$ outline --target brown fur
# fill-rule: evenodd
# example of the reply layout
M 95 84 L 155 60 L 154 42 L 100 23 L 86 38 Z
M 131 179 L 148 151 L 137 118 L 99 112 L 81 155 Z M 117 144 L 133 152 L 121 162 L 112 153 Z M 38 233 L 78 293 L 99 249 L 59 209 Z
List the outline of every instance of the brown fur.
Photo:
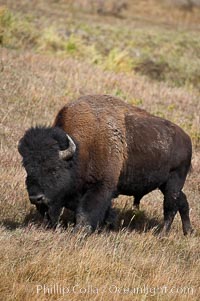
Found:
M 192 231 L 189 216 L 189 207 L 186 197 L 182 191 L 185 180 L 191 164 L 192 147 L 190 138 L 181 128 L 167 120 L 154 116 L 138 108 L 125 103 L 118 98 L 107 95 L 89 95 L 80 98 L 62 108 L 58 114 L 52 128 L 39 127 L 28 130 L 20 143 L 19 150 L 23 157 L 24 166 L 27 171 L 27 187 L 30 199 L 38 208 L 43 215 L 48 215 L 53 224 L 56 224 L 62 207 L 74 210 L 76 215 L 76 227 L 88 226 L 90 230 L 94 229 L 112 216 L 111 199 L 121 194 L 134 196 L 134 205 L 139 208 L 140 199 L 146 194 L 157 188 L 161 190 L 164 196 L 164 219 L 165 223 L 164 230 L 168 232 L 178 210 L 182 219 L 184 235 Z M 60 157 L 61 151 L 66 153 L 69 146 L 69 137 L 73 143 L 74 150 L 69 157 Z
M 135 197 L 135 204 L 138 208 L 140 200 L 145 194 L 157 188 L 163 192 L 165 198 L 164 205 L 165 230 L 168 231 L 175 215 L 178 210 L 181 212 L 181 207 L 185 208 L 186 213 L 181 214 L 183 225 L 184 234 L 191 230 L 187 201 L 181 191 L 185 181 L 186 176 L 191 164 L 191 155 L 192 151 L 190 138 L 176 125 L 168 121 L 150 114 L 143 110 L 125 103 L 118 98 L 107 95 L 89 95 L 80 98 L 74 102 L 68 104 L 59 112 L 54 122 L 53 126 L 60 127 L 73 138 L 78 142 L 79 148 L 78 159 L 80 184 L 102 182 L 106 189 L 112 192 L 115 197 L 120 194 L 131 195 Z
M 119 177 L 124 165 L 124 161 L 127 157 L 127 148 L 125 122 L 125 115 L 131 113 L 131 112 L 140 116 L 150 116 L 147 112 L 139 108 L 133 107 L 112 96 L 106 95 L 93 95 L 79 98 L 76 102 L 71 103 L 62 108 L 56 117 L 53 126 L 57 126 L 61 128 L 78 141 L 79 145 L 79 162 L 81 165 L 81 173 L 83 178 L 93 176 L 95 175 L 96 180 L 108 179 L 115 186 L 117 185 Z M 85 174 L 87 170 L 87 175 Z

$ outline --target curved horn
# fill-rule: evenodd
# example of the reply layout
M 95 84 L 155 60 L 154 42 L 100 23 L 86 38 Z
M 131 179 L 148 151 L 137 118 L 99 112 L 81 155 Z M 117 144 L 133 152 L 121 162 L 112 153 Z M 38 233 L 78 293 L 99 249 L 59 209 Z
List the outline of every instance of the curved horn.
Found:
M 67 137 L 69 141 L 69 147 L 65 150 L 59 151 L 59 158 L 65 160 L 70 159 L 72 157 L 76 150 L 76 146 L 74 142 L 69 135 L 66 134 Z

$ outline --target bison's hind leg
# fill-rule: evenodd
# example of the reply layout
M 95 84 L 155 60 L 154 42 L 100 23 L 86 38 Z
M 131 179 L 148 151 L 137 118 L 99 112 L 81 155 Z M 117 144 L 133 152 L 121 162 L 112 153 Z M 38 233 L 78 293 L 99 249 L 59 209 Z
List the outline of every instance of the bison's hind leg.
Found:
M 189 216 L 189 207 L 186 196 L 185 195 L 182 191 L 186 176 L 186 173 L 183 173 L 183 170 L 179 170 L 171 172 L 170 176 L 167 182 L 161 187 L 160 188 L 164 196 L 164 226 L 163 233 L 166 234 L 168 233 L 170 229 L 175 216 L 177 212 L 178 210 L 179 212 L 181 217 L 184 236 L 185 235 L 193 230 L 192 229 Z
M 183 231 L 184 235 L 188 234 L 193 232 L 193 230 L 191 226 L 189 215 L 189 205 L 185 194 L 181 191 L 178 202 L 180 216 L 181 216 Z
M 165 192 L 164 195 L 164 203 L 163 207 L 164 213 L 164 223 L 163 234 L 167 234 L 170 230 L 175 216 L 178 210 L 177 200 L 178 196 L 178 193 L 169 192 Z

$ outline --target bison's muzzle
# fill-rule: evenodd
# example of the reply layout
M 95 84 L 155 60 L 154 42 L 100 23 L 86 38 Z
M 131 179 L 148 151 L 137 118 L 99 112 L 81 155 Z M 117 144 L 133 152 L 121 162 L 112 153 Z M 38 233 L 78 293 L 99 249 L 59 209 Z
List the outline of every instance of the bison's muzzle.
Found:
M 43 194 L 40 194 L 36 195 L 30 195 L 29 198 L 31 203 L 35 205 L 39 204 L 43 204 L 45 201 L 45 196 Z

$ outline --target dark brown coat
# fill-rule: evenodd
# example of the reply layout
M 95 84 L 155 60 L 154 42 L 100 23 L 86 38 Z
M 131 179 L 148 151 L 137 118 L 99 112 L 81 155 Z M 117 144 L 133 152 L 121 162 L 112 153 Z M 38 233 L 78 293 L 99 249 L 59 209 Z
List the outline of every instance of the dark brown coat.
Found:
M 71 179 L 73 179 L 63 198 L 62 206 L 74 208 L 76 215 L 76 226 L 88 226 L 95 230 L 97 225 L 102 223 L 109 211 L 111 204 L 111 199 L 121 194 L 128 195 L 133 195 L 135 199 L 134 203 L 138 208 L 140 200 L 144 195 L 157 188 L 164 193 L 164 217 L 165 223 L 164 230 L 168 232 L 176 212 L 180 212 L 183 224 L 183 230 L 185 234 L 191 230 L 189 215 L 189 208 L 186 197 L 182 191 L 185 180 L 191 164 L 192 147 L 190 138 L 183 130 L 176 125 L 164 119 L 152 115 L 143 110 L 125 103 L 119 99 L 108 95 L 88 95 L 80 98 L 62 108 L 55 119 L 52 129 L 60 129 L 69 135 L 76 145 L 76 150 L 70 161 L 72 165 L 66 167 L 69 173 L 71 168 Z M 52 207 L 50 215 L 57 210 Z

